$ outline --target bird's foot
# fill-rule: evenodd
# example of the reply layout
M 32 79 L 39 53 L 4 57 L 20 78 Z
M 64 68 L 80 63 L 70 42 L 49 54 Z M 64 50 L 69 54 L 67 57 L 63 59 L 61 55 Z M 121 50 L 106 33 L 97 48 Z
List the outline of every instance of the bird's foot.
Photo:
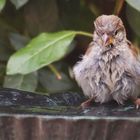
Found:
M 82 109 L 89 107 L 93 104 L 94 100 L 94 98 L 91 98 L 85 101 L 86 102 L 81 103 L 80 107 L 84 108 Z
M 140 105 L 140 98 L 137 98 L 133 100 L 134 104 L 136 105 L 136 109 L 139 109 Z

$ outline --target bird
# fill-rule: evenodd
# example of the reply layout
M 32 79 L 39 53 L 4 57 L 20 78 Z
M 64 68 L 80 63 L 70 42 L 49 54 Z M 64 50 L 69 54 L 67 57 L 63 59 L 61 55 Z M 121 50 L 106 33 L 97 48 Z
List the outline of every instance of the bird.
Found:
M 88 97 L 86 101 L 81 104 L 82 107 L 86 107 L 90 106 L 94 102 L 105 103 L 114 100 L 119 104 L 123 105 L 126 100 L 131 99 L 138 109 L 140 105 L 140 98 L 137 97 L 140 95 L 140 57 L 139 50 L 127 39 L 126 34 L 126 30 L 122 21 L 117 15 L 102 15 L 97 17 L 94 23 L 95 28 L 94 29 L 92 42 L 89 45 L 87 50 L 85 54 L 81 57 L 82 59 L 75 64 L 73 68 L 73 71 L 75 79 L 83 91 L 84 95 Z

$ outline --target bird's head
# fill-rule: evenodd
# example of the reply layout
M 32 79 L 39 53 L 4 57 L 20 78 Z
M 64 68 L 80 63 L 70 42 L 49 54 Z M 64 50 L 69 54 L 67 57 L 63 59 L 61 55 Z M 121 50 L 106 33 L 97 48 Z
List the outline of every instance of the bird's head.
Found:
M 98 43 L 98 45 L 105 48 L 106 49 L 112 48 L 116 46 L 120 46 L 118 45 L 126 40 L 126 32 L 122 21 L 118 16 L 112 15 L 103 15 L 101 16 L 100 16 L 96 19 L 94 23 L 95 27 L 94 36 L 93 35 L 93 40 L 97 42 L 95 43 Z

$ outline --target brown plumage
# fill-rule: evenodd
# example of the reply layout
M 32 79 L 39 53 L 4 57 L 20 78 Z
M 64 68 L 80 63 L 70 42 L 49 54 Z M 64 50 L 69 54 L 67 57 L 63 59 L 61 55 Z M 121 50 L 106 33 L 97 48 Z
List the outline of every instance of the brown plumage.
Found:
M 86 53 L 83 57 L 82 60 L 75 65 L 73 70 L 74 72 L 75 78 L 79 85 L 82 89 L 85 95 L 90 99 L 83 103 L 82 106 L 86 106 L 92 101 L 103 103 L 112 100 L 112 99 L 116 101 L 120 104 L 123 104 L 128 98 L 133 100 L 137 107 L 140 105 L 140 99 L 137 99 L 138 95 L 140 95 L 140 56 L 136 48 L 127 40 L 126 36 L 126 32 L 122 21 L 119 17 L 112 15 L 102 15 L 97 18 L 94 23 L 95 29 L 93 36 L 93 40 L 90 45 Z

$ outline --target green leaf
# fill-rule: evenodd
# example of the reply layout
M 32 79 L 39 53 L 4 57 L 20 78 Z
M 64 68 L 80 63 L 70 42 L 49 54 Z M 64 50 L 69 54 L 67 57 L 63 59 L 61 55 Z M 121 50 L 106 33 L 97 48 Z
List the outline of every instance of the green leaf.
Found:
M 52 33 L 43 33 L 38 36 L 32 40 L 31 41 L 27 46 L 27 47 L 21 49 L 11 56 L 9 62 L 8 60 L 7 69 L 7 74 L 11 75 L 14 74 L 26 74 L 37 70 L 53 62 L 57 61 L 62 58 L 73 49 L 70 48 L 72 47 L 68 47 L 72 42 L 76 34 L 78 34 L 92 37 L 92 35 L 88 33 L 83 32 L 69 31 L 60 31 L 62 32 Z
M 60 92 L 69 90 L 73 88 L 73 83 L 68 76 L 68 75 L 61 71 L 61 73 L 62 79 L 60 80 L 57 79 L 56 75 L 55 75 L 48 69 L 43 69 L 39 70 L 39 81 L 42 86 L 47 92 L 52 93 Z
M 126 0 L 127 3 L 134 8 L 139 11 L 140 11 L 140 0 Z
M 126 7 L 126 15 L 128 23 L 133 31 L 135 34 L 136 32 L 136 35 L 140 37 L 140 12 L 135 9 L 132 7 L 128 5 Z
M 7 88 L 21 89 L 22 90 L 29 91 L 33 91 L 31 92 L 35 91 L 35 90 L 37 86 L 37 73 L 33 72 L 35 73 L 31 73 L 27 75 L 23 75 L 19 74 L 15 75 L 8 75 L 5 77 L 4 84 L 3 86 Z
M 42 67 L 60 59 L 64 56 L 69 52 L 69 48 L 68 47 L 71 43 L 76 33 L 77 32 L 71 31 L 61 31 L 63 32 L 53 33 L 43 33 L 41 34 L 37 37 L 32 40 L 27 46 L 27 47 L 21 49 L 13 55 L 12 56 L 9 61 L 7 67 L 7 74 L 15 74 L 19 73 L 22 74 L 26 74 L 37 70 Z
M 30 0 L 29 5 L 24 7 L 24 17 L 25 23 L 26 23 L 24 27 L 25 27 L 29 34 L 29 35 L 34 36 L 38 35 L 39 33 L 46 32 L 51 32 L 57 30 L 61 28 L 62 30 L 62 24 L 60 19 L 60 15 L 56 0 Z
M 11 51 L 7 46 L 8 46 L 8 43 L 6 41 L 8 40 L 2 40 L 2 37 L 0 40 L 0 61 L 7 61 L 11 55 L 12 52 Z M 4 41 L 5 41 L 5 42 L 4 43 Z
M 3 87 L 4 78 L 5 76 L 6 66 L 3 64 L 1 64 L 0 67 L 0 87 Z
M 13 49 L 18 50 L 24 47 L 27 43 L 28 41 L 29 43 L 29 38 L 28 38 L 17 33 L 11 33 L 9 34 L 9 38 L 11 45 L 15 48 Z
M 9 0 L 15 5 L 16 9 L 19 9 L 20 8 L 28 2 L 28 0 Z
M 6 3 L 6 0 L 0 0 L 0 11 L 3 9 Z

